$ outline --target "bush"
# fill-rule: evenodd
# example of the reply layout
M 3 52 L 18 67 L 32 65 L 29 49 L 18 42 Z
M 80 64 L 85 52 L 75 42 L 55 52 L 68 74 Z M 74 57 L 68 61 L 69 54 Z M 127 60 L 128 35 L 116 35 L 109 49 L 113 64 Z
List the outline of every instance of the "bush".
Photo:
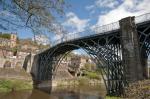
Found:
M 0 80 L 0 91 L 11 91 L 11 90 L 13 87 L 13 85 L 10 81 L 6 80 Z
M 93 72 L 87 72 L 85 73 L 88 78 L 93 79 L 100 79 L 100 77 L 99 73 Z

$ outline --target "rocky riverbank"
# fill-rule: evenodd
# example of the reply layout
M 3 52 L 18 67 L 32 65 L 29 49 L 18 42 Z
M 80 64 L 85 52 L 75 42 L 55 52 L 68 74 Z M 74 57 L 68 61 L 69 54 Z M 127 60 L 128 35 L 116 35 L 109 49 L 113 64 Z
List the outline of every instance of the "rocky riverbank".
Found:
M 129 87 L 126 88 L 124 97 L 128 99 L 150 99 L 150 80 L 146 80 L 142 81 L 139 81 L 135 83 L 130 84 Z

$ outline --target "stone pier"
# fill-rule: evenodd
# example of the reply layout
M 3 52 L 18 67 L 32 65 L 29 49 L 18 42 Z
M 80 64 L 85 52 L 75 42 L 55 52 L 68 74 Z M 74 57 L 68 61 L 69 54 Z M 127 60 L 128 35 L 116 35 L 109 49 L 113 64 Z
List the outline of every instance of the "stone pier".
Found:
M 143 75 L 142 65 L 141 60 L 140 47 L 139 43 L 139 39 L 135 23 L 134 17 L 129 17 L 125 18 L 119 21 L 120 23 L 120 32 L 121 38 L 122 52 L 123 64 L 125 67 L 125 76 L 127 80 L 127 81 L 132 82 L 139 80 L 142 80 L 144 78 Z

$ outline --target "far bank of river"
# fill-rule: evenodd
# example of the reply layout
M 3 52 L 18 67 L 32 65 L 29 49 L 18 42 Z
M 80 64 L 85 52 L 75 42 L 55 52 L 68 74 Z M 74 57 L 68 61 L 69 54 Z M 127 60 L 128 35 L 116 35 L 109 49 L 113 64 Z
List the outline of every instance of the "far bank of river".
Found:
M 102 86 L 95 86 L 93 87 L 89 86 L 69 87 L 70 86 L 66 87 L 66 86 L 64 87 L 58 87 L 56 88 L 55 86 L 55 90 L 53 90 L 50 94 L 42 92 L 43 91 L 35 90 L 26 90 L 14 91 L 10 92 L 0 93 L 0 99 L 12 99 L 13 96 L 13 99 L 106 99 L 104 98 L 105 96 L 105 91 L 104 91 Z
M 73 86 L 79 86 L 88 85 L 93 86 L 100 85 L 105 86 L 103 82 L 101 80 L 95 79 L 90 79 L 86 77 L 76 77 L 78 78 L 66 79 L 55 79 L 51 81 L 51 80 L 41 82 L 36 85 L 37 88 L 41 89 L 50 88 L 52 90 L 58 87 Z

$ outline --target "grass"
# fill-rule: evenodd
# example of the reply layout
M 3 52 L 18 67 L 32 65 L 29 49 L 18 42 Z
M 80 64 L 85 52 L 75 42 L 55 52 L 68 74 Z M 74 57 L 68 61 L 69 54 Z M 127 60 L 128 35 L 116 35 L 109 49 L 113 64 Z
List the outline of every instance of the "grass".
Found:
M 96 72 L 90 72 L 86 71 L 85 73 L 88 78 L 92 79 L 96 79 L 100 80 L 101 78 L 100 79 L 100 74 Z
M 15 91 L 19 90 L 32 89 L 33 85 L 32 87 L 32 80 L 30 74 L 26 73 L 26 71 L 22 69 L 16 68 L 7 68 L 3 69 L 5 68 L 0 68 L 0 92 L 6 92 L 13 91 L 17 90 Z
M 4 92 L 15 91 L 21 90 L 32 89 L 33 88 L 32 83 L 31 81 L 18 80 L 14 79 L 0 79 L 0 92 Z

